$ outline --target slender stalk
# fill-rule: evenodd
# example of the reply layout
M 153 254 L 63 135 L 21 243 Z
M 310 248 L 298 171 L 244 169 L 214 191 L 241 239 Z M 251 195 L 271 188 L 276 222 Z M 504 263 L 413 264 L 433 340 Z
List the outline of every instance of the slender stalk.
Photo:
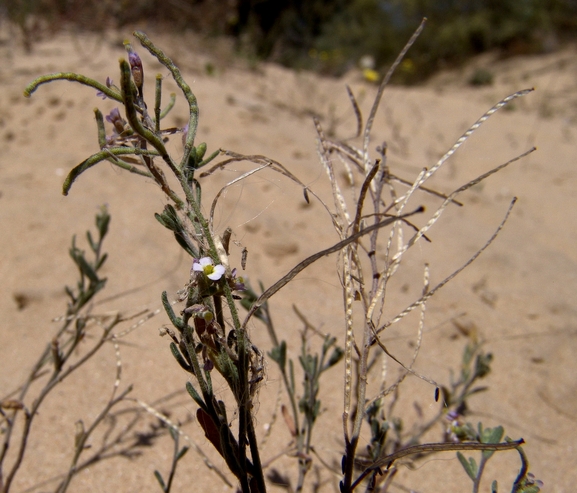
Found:
M 30 97 L 35 92 L 40 85 L 57 80 L 63 80 L 74 81 L 94 88 L 101 92 L 111 99 L 115 100 L 119 102 L 123 102 L 123 98 L 119 93 L 96 81 L 83 75 L 69 72 L 60 72 L 62 73 L 49 74 L 37 78 L 27 85 L 24 91 L 24 97 Z
M 165 55 L 163 51 L 156 47 L 144 33 L 136 30 L 133 34 L 149 52 L 157 58 L 171 73 L 175 81 L 182 91 L 189 105 L 189 114 L 190 114 L 187 138 L 185 144 L 184 153 L 180 167 L 183 169 L 187 162 L 193 147 L 198 125 L 199 110 L 196 98 L 189 86 L 183 78 L 180 71 L 170 58 Z
M 351 488 L 352 490 L 361 483 L 364 478 L 373 471 L 385 466 L 389 467 L 395 461 L 408 456 L 432 452 L 453 451 L 469 450 L 490 451 L 499 451 L 516 449 L 519 450 L 521 445 L 525 443 L 523 439 L 520 440 L 493 444 L 476 443 L 437 443 L 416 445 L 404 448 L 382 458 L 367 467 L 354 483 Z

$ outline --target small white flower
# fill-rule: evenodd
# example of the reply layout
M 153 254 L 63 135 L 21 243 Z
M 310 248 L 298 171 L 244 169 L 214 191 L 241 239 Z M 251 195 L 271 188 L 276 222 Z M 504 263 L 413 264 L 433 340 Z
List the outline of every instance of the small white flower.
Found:
M 193 271 L 203 272 L 210 280 L 217 281 L 222 277 L 225 272 L 225 269 L 223 265 L 214 265 L 213 260 L 209 257 L 204 257 L 193 263 Z

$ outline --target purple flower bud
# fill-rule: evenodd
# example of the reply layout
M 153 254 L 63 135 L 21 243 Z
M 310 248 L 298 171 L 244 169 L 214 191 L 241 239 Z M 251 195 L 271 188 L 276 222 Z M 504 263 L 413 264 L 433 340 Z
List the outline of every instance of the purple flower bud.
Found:
M 121 116 L 118 108 L 115 108 L 105 117 L 108 122 L 113 123 L 117 120 L 121 118 Z
M 111 78 L 107 76 L 106 81 L 106 87 L 111 88 L 114 84 Z M 101 99 L 106 99 L 108 96 L 104 93 L 101 91 L 97 91 L 97 96 L 103 98 Z
M 238 269 L 234 268 L 231 273 L 231 277 L 228 281 L 230 288 L 235 291 L 245 291 L 246 287 L 244 283 L 244 278 L 240 276 L 237 276 L 237 270 Z
M 120 113 L 118 108 L 114 108 L 110 113 L 110 114 L 105 117 L 107 121 L 113 124 L 117 134 L 122 134 L 125 130 L 126 121 L 121 117 Z
M 141 96 L 142 95 L 143 79 L 143 68 L 141 60 L 138 54 L 134 50 L 130 44 L 130 43 L 125 42 L 125 47 L 128 53 L 128 60 L 130 65 L 133 78 L 135 84 Z

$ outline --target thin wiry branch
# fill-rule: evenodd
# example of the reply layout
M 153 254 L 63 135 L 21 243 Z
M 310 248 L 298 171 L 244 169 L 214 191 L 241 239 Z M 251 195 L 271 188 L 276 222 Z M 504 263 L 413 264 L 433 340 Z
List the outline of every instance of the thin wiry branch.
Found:
M 434 294 L 478 258 L 485 249 L 495 240 L 508 219 L 512 209 L 517 200 L 515 197 L 511 202 L 504 218 L 496 230 L 483 247 L 482 247 L 460 267 L 433 288 L 403 310 L 395 317 L 376 330 L 377 335 L 390 326 L 399 321 L 415 309 L 420 306 L 433 296 Z
M 303 270 L 316 261 L 323 257 L 339 251 L 348 245 L 356 241 L 364 235 L 374 230 L 388 225 L 398 220 L 402 217 L 407 217 L 423 211 L 421 207 L 409 213 L 398 217 L 389 218 L 378 223 L 367 227 L 358 233 L 350 236 L 345 239 L 326 249 L 316 253 L 305 259 L 298 264 L 288 273 L 266 290 L 259 297 L 252 305 L 242 325 L 244 328 L 252 316 L 262 305 L 265 302 L 275 294 L 299 274 Z
M 363 157 L 364 165 L 367 166 L 369 161 L 368 152 L 370 139 L 370 135 L 374 121 L 380 102 L 383 92 L 394 72 L 410 48 L 415 42 L 422 31 L 426 22 L 426 18 L 424 18 L 419 26 L 401 51 L 383 79 L 379 87 L 368 117 L 367 120 L 363 136 Z

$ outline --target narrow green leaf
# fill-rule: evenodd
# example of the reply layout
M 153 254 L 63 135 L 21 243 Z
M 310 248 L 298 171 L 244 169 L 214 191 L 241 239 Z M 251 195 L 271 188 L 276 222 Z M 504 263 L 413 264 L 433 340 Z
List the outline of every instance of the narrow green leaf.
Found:
M 316 400 L 314 406 L 312 415 L 312 419 L 314 422 L 319 415 L 320 413 L 321 400 Z
M 198 145 L 198 146 L 195 151 L 196 159 L 196 163 L 194 164 L 198 165 L 198 163 L 202 162 L 203 159 L 207 149 L 207 145 L 204 141 Z
M 154 474 L 154 475 L 159 483 L 163 491 L 166 491 L 166 486 L 164 481 L 159 471 L 155 469 Z
M 197 165 L 198 168 L 202 167 L 209 163 L 221 154 L 221 149 L 219 149 L 215 151 L 209 156 L 205 159 L 203 160 L 199 163 Z
M 163 214 L 155 213 L 154 216 L 161 225 L 168 229 L 173 231 L 172 225 L 169 219 Z
M 96 215 L 96 225 L 99 232 L 100 238 L 101 243 L 104 238 L 108 232 L 109 225 L 111 218 L 110 214 L 109 214 L 106 206 L 102 206 L 100 209 L 100 213 Z
M 326 353 L 332 345 L 336 343 L 336 338 L 329 335 L 327 335 L 324 340 L 322 350 L 323 354 L 327 354 Z
M 283 340 L 278 346 L 272 348 L 272 349 L 268 354 L 272 360 L 278 364 L 280 369 L 284 372 L 286 367 L 286 358 L 287 346 L 286 341 Z
M 183 229 L 184 234 L 179 232 L 175 232 L 174 235 L 177 242 L 191 257 L 195 258 L 199 258 L 200 256 L 198 252 L 194 249 L 191 246 L 186 240 L 185 237 L 186 233 Z
M 112 157 L 119 155 L 142 155 L 159 156 L 158 152 L 152 150 L 148 150 L 129 147 L 120 147 L 116 148 L 107 148 L 96 153 L 91 156 L 72 169 L 67 176 L 63 184 L 62 193 L 66 196 L 69 192 L 72 185 L 77 178 L 84 172 L 90 168 L 103 161 L 109 160 Z
M 284 371 L 286 367 L 287 344 L 285 340 L 283 340 L 280 344 L 280 355 L 279 364 L 283 370 Z
M 179 436 L 178 432 L 173 426 L 169 426 L 169 432 L 173 441 L 177 441 Z
M 91 297 L 104 288 L 106 284 L 107 280 L 107 278 L 102 278 L 104 279 L 99 279 L 97 283 L 93 284 L 91 287 Z
M 92 266 L 88 263 L 83 254 L 77 256 L 77 263 L 83 274 L 94 284 L 96 284 L 100 281 L 95 271 Z
M 303 355 L 299 356 L 299 363 L 300 361 L 302 367 L 305 372 L 311 375 L 314 374 L 316 365 L 316 357 L 314 358 L 309 354 L 308 354 L 303 356 Z
M 468 461 L 461 452 L 457 452 L 457 457 L 469 477 L 475 482 L 477 471 L 475 460 L 471 458 Z
M 542 490 L 536 485 L 531 485 L 529 486 L 523 487 L 517 491 L 519 492 L 517 493 L 538 493 Z
M 184 455 L 188 452 L 189 448 L 188 446 L 184 446 L 179 452 L 176 457 L 176 461 L 180 460 Z
M 108 257 L 108 254 L 106 253 L 104 254 L 103 254 L 96 265 L 95 269 L 98 271 L 102 266 L 104 264 Z
M 199 204 L 203 203 L 202 202 L 202 189 L 199 181 L 195 179 L 193 179 L 192 182 L 193 183 L 195 187 L 196 197 L 196 202 Z
M 24 97 L 30 97 L 40 85 L 57 80 L 65 80 L 78 82 L 84 85 L 91 86 L 104 94 L 108 97 L 122 103 L 123 101 L 120 94 L 95 80 L 79 74 L 68 72 L 60 72 L 62 73 L 57 73 L 40 76 L 27 85 L 24 91 Z
M 475 378 L 482 378 L 489 374 L 491 369 L 490 364 L 492 361 L 493 357 L 491 353 L 481 354 L 477 356 L 475 363 Z
M 504 428 L 502 426 L 498 426 L 494 428 L 488 428 L 484 430 L 481 436 L 481 443 L 499 443 L 503 436 L 504 432 Z
M 160 114 L 160 118 L 161 120 L 171 111 L 175 104 L 176 99 L 176 95 L 175 93 L 171 93 L 169 97 L 170 97 L 169 103 L 167 105 L 161 112 Z
M 202 409 L 206 411 L 206 405 L 196 390 L 190 382 L 186 382 L 186 389 L 189 394 L 194 400 Z
M 483 392 L 488 390 L 490 388 L 487 386 L 479 386 L 481 387 L 476 387 L 468 391 L 465 395 L 465 399 L 477 393 Z
M 344 350 L 340 347 L 339 348 L 338 346 L 334 348 L 329 360 L 326 364 L 323 369 L 323 371 L 335 365 L 343 358 L 344 354 Z
M 480 439 L 481 443 L 499 443 L 504 433 L 504 430 L 502 426 L 498 426 L 494 428 L 487 428 L 483 430 L 480 434 Z M 485 459 L 489 459 L 494 453 L 494 451 L 486 450 L 482 451 L 482 455 Z
M 66 293 L 69 297 L 71 301 L 72 305 L 73 304 L 76 302 L 76 298 L 71 288 L 67 286 L 64 287 Z
M 176 316 L 168 299 L 166 290 L 162 294 L 161 298 L 163 306 L 172 324 L 181 332 L 184 330 L 184 323 L 181 318 Z
M 175 238 L 181 247 L 194 258 L 198 258 L 199 256 L 198 252 L 191 245 L 187 239 L 189 235 L 174 207 L 169 204 L 165 206 L 164 210 L 161 214 L 155 213 L 155 218 L 166 228 L 173 231 Z
M 178 231 L 182 228 L 176 211 L 172 205 L 166 204 L 163 211 L 161 215 L 155 214 L 155 216 L 160 223 L 164 226 L 170 230 L 174 232 Z
M 170 348 L 171 352 L 181 367 L 186 371 L 190 373 L 194 373 L 193 369 L 192 368 L 185 360 L 177 346 L 174 342 L 170 342 Z
M 91 156 L 87 159 L 83 161 L 78 165 L 71 170 L 64 181 L 62 191 L 63 195 L 67 196 L 74 181 L 86 170 L 102 161 L 106 160 L 110 156 L 106 151 L 102 151 L 98 153 Z
M 87 240 L 91 249 L 94 253 L 96 253 L 98 249 L 98 245 L 94 242 L 91 234 L 90 231 L 88 231 L 86 232 Z
M 239 377 L 238 370 L 234 363 L 226 351 L 223 349 L 217 353 L 213 354 L 212 358 L 216 369 L 225 379 L 230 387 L 234 389 L 238 388 Z M 207 371 L 207 378 L 209 375 Z
M 104 118 L 102 112 L 96 107 L 94 110 L 97 127 L 98 142 L 101 149 L 105 147 L 107 144 L 106 138 L 106 134 L 104 122 Z

